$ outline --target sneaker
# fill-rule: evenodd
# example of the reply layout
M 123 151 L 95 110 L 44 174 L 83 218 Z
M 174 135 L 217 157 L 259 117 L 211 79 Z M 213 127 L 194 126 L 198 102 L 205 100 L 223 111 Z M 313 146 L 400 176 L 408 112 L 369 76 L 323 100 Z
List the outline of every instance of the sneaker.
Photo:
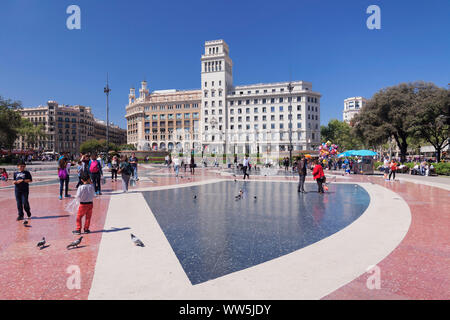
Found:
M 100 193 L 97 191 L 94 193 L 97 195 Z
M 70 198 L 71 196 L 72 195 L 69 194 L 65 195 L 66 198 Z
M 16 220 L 19 221 L 24 220 L 24 217 L 22 216 L 18 216 Z
M 27 213 L 27 217 L 30 218 L 31 218 L 31 213 Z
M 75 230 L 71 232 L 76 235 L 81 235 L 81 231 L 79 230 Z
M 102 193 L 100 192 L 98 192 L 98 195 L 102 195 Z
M 91 230 L 88 229 L 84 230 L 85 235 L 86 234 L 89 234 L 91 232 L 89 231 Z
M 62 200 L 62 196 L 59 196 L 59 200 Z

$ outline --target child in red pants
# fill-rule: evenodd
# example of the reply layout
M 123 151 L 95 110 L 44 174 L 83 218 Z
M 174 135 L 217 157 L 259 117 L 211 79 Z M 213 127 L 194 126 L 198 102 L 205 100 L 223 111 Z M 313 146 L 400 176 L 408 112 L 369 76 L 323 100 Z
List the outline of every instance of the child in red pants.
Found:
M 93 200 L 95 196 L 95 191 L 94 187 L 91 182 L 89 175 L 85 175 L 81 176 L 81 180 L 83 184 L 77 189 L 76 197 L 80 203 L 77 215 L 76 221 L 77 229 L 72 232 L 80 236 L 82 227 L 82 217 L 85 216 L 84 233 L 90 233 L 89 227 L 90 225 L 90 220 L 92 215 L 93 205 Z

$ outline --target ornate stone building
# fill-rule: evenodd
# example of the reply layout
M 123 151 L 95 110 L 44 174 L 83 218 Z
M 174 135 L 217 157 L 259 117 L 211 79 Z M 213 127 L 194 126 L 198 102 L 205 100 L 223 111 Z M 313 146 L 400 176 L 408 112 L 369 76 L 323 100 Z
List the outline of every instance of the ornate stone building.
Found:
M 280 152 L 287 151 L 292 142 L 292 150 L 311 150 L 320 144 L 320 102 L 321 94 L 312 90 L 312 83 L 304 81 L 299 81 L 241 85 L 233 85 L 233 64 L 229 54 L 229 46 L 222 40 L 205 41 L 204 53 L 201 57 L 201 89 L 188 91 L 168 90 L 149 92 L 145 80 L 142 84 L 139 97 L 135 98 L 135 90 L 131 88 L 126 113 L 128 128 L 128 143 L 134 144 L 139 148 L 170 149 L 178 145 L 185 149 L 189 146 L 197 152 L 204 151 L 217 154 Z M 193 111 L 189 116 L 195 118 L 195 122 L 189 122 L 189 139 L 179 139 L 180 135 L 173 135 L 174 129 L 181 129 L 186 111 Z M 195 105 L 194 112 L 191 106 Z M 173 121 L 177 121 L 175 127 Z M 189 106 L 186 110 L 185 105 Z

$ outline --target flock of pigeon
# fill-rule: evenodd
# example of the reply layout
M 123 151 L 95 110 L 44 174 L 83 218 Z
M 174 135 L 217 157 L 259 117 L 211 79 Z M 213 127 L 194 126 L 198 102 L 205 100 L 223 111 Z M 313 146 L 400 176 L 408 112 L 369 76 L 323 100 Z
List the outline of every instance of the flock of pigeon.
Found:
M 83 238 L 83 236 L 72 242 L 66 247 L 67 249 L 74 248 L 78 248 Z M 131 239 L 136 246 L 145 247 L 144 243 L 138 238 L 135 235 L 131 234 Z M 37 243 L 37 247 L 41 248 L 39 249 L 41 250 L 49 246 L 46 241 L 45 237 L 43 237 L 42 240 Z

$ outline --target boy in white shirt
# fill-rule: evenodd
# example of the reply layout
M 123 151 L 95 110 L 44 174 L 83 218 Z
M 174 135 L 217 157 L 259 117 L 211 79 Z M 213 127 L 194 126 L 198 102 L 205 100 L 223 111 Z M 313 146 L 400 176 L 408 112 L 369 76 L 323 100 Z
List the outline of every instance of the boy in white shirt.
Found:
M 81 234 L 82 224 L 81 220 L 83 216 L 86 216 L 84 226 L 84 233 L 90 233 L 89 227 L 93 209 L 93 200 L 95 196 L 95 191 L 94 187 L 91 182 L 89 175 L 86 174 L 80 177 L 83 184 L 77 189 L 76 197 L 80 203 L 78 210 L 76 221 L 77 229 L 72 233 L 79 235 Z

